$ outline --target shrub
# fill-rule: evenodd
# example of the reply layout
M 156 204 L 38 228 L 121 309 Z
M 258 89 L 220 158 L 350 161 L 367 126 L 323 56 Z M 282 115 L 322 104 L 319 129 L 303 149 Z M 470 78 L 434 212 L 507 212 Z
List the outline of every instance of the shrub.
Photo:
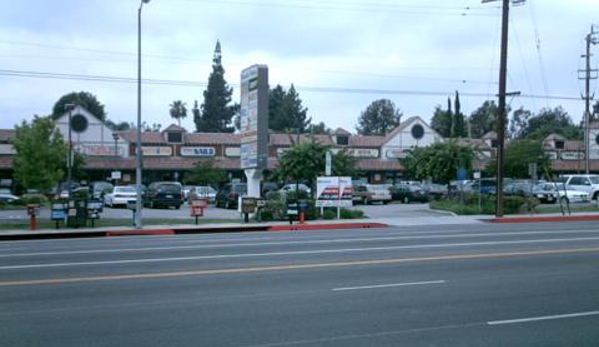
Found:
M 442 200 L 429 202 L 432 209 L 448 210 L 461 215 L 484 214 L 495 214 L 496 197 L 489 195 L 479 195 L 475 193 L 464 193 L 460 198 L 460 194 Z M 537 199 L 528 197 L 514 196 L 504 196 L 503 201 L 503 210 L 505 214 L 515 214 L 527 211 L 532 211 L 540 203 Z M 480 210 L 479 207 L 479 200 L 480 202 Z
M 340 212 L 340 215 L 341 219 L 356 219 L 361 218 L 364 216 L 364 212 L 361 210 L 348 209 L 342 208 Z
M 335 219 L 337 216 L 337 214 L 335 210 L 328 208 L 324 210 L 322 217 L 323 219 L 330 220 Z
M 49 202 L 49 200 L 45 195 L 41 194 L 25 194 L 21 196 L 21 200 L 20 200 L 23 205 L 32 204 L 45 204 Z

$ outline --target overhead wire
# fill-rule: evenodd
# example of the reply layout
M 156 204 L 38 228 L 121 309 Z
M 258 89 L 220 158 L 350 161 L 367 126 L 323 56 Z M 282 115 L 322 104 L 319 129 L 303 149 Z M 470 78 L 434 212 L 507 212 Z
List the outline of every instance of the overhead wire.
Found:
M 515 27 L 513 19 L 511 15 L 510 20 L 511 25 L 510 26 L 512 33 L 515 39 L 524 74 L 525 79 L 529 90 L 532 91 L 534 90 L 531 81 L 530 76 L 526 62 L 522 51 L 522 47 L 518 33 L 518 31 Z M 536 111 L 537 107 L 536 102 L 534 99 L 532 101 L 533 107 Z M 510 84 L 514 85 L 510 75 Z
M 488 7 L 466 7 L 422 5 L 402 5 L 395 3 L 385 3 L 351 2 L 335 2 L 323 0 L 321 1 L 304 1 L 293 3 L 287 3 L 260 1 L 222 0 L 171 0 L 170 4 L 178 2 L 212 3 L 221 5 L 223 4 L 249 6 L 256 6 L 274 8 L 287 8 L 315 10 L 336 10 L 347 11 L 399 13 L 406 15 L 418 15 L 420 14 L 470 16 L 492 16 L 492 14 L 487 13 Z
M 541 40 L 540 36 L 537 22 L 536 17 L 533 6 L 533 0 L 528 0 L 528 5 L 532 22 L 533 24 L 537 54 L 538 58 L 541 76 L 542 81 L 545 95 L 549 95 L 549 91 L 547 79 L 546 72 L 541 50 Z M 546 107 L 550 107 L 549 101 L 547 103 Z
M 99 75 L 69 74 L 31 71 L 9 70 L 0 70 L 0 76 L 25 77 L 33 78 L 50 79 L 78 80 L 89 81 L 115 83 L 138 83 L 136 78 Z M 309 92 L 334 93 L 355 94 L 376 94 L 399 95 L 446 96 L 448 91 L 399 90 L 337 87 L 326 87 L 304 86 L 299 85 L 295 86 L 297 90 Z M 165 85 L 195 87 L 203 87 L 207 86 L 207 82 L 155 79 L 142 79 L 142 84 L 153 85 Z M 487 93 L 465 92 L 460 92 L 460 95 L 476 97 L 487 97 Z M 579 97 L 559 96 L 547 96 L 550 98 L 560 100 L 579 100 Z M 530 94 L 522 94 L 521 97 L 530 98 L 542 98 L 545 96 Z M 239 84 L 231 83 L 230 86 L 239 88 Z

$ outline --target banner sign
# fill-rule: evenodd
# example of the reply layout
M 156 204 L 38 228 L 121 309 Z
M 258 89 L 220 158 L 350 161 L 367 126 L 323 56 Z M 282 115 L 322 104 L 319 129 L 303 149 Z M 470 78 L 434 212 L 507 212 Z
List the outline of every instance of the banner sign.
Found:
M 341 177 L 336 176 L 332 177 L 317 177 L 316 207 L 352 207 L 352 198 L 353 190 L 351 177 Z
M 213 147 L 181 147 L 180 151 L 180 155 L 183 156 L 204 157 L 210 157 L 215 156 L 215 148 Z
M 351 157 L 360 158 L 378 158 L 379 156 L 379 150 L 377 149 L 361 148 L 346 148 L 344 149 L 334 148 L 330 150 L 334 154 L 336 154 L 340 152 L 345 152 L 345 154 Z
M 564 160 L 581 160 L 585 158 L 584 152 L 568 151 L 570 152 L 561 152 L 560 155 L 561 159 Z
M 150 147 L 146 146 L 142 146 L 141 148 L 142 150 L 143 156 L 171 156 L 172 154 L 172 149 L 171 147 L 163 146 Z
M 225 150 L 225 156 L 230 157 L 240 157 L 240 147 L 226 147 Z

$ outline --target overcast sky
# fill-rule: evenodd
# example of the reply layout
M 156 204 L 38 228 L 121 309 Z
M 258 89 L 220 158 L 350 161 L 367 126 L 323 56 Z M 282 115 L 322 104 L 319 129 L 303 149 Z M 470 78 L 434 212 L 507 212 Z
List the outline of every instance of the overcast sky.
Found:
M 149 123 L 160 123 L 164 127 L 176 122 L 169 115 L 169 104 L 180 99 L 191 109 L 195 99 L 201 104 L 210 72 L 215 42 L 220 39 L 226 80 L 235 89 L 234 100 L 239 101 L 238 87 L 241 70 L 256 63 L 269 65 L 270 87 L 280 84 L 287 89 L 293 83 L 315 124 L 322 121 L 332 128 L 342 127 L 354 133 L 361 112 L 374 100 L 387 97 L 400 108 L 406 118 L 417 114 L 429 122 L 436 105 L 446 106 L 448 97 L 459 91 L 463 112 L 468 115 L 488 99 L 497 100 L 501 16 L 500 1 L 482 4 L 479 0 L 151 0 L 142 10 L 142 73 L 147 82 L 142 86 L 143 119 Z M 137 34 L 138 0 L 2 0 L 0 5 L 0 128 L 7 129 L 24 120 L 31 120 L 34 114 L 47 115 L 60 97 L 74 91 L 90 91 L 104 104 L 110 120 L 136 122 Z M 537 113 L 541 108 L 562 105 L 575 121 L 581 120 L 584 104 L 580 98 L 584 84 L 578 78 L 578 69 L 584 68 L 585 37 L 593 24 L 599 24 L 599 0 L 527 0 L 525 4 L 511 7 L 508 92 L 519 91 L 523 94 L 509 101 L 513 110 L 522 106 Z M 195 130 L 191 113 L 181 124 L 191 131 Z M 595 56 L 599 55 L 599 44 L 591 47 Z

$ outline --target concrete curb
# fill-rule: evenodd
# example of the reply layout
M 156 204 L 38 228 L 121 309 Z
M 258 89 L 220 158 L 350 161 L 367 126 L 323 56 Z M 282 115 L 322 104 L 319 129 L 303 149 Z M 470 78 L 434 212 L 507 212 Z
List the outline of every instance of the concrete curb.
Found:
M 502 217 L 490 219 L 486 221 L 493 223 L 527 223 L 550 222 L 561 222 L 584 221 L 599 221 L 599 215 L 572 215 L 568 216 L 533 216 L 511 217 Z
M 138 230 L 136 229 L 114 229 L 66 230 L 62 231 L 50 230 L 22 231 L 7 233 L 0 233 L 0 241 L 34 240 L 47 239 L 83 238 L 156 235 L 173 235 L 196 234 L 221 233 L 262 232 L 272 232 L 314 230 L 348 229 L 371 228 L 384 228 L 388 226 L 387 224 L 370 222 L 350 222 L 346 223 L 290 224 L 261 224 L 239 225 L 197 226 L 179 226 L 171 228 L 150 228 Z

